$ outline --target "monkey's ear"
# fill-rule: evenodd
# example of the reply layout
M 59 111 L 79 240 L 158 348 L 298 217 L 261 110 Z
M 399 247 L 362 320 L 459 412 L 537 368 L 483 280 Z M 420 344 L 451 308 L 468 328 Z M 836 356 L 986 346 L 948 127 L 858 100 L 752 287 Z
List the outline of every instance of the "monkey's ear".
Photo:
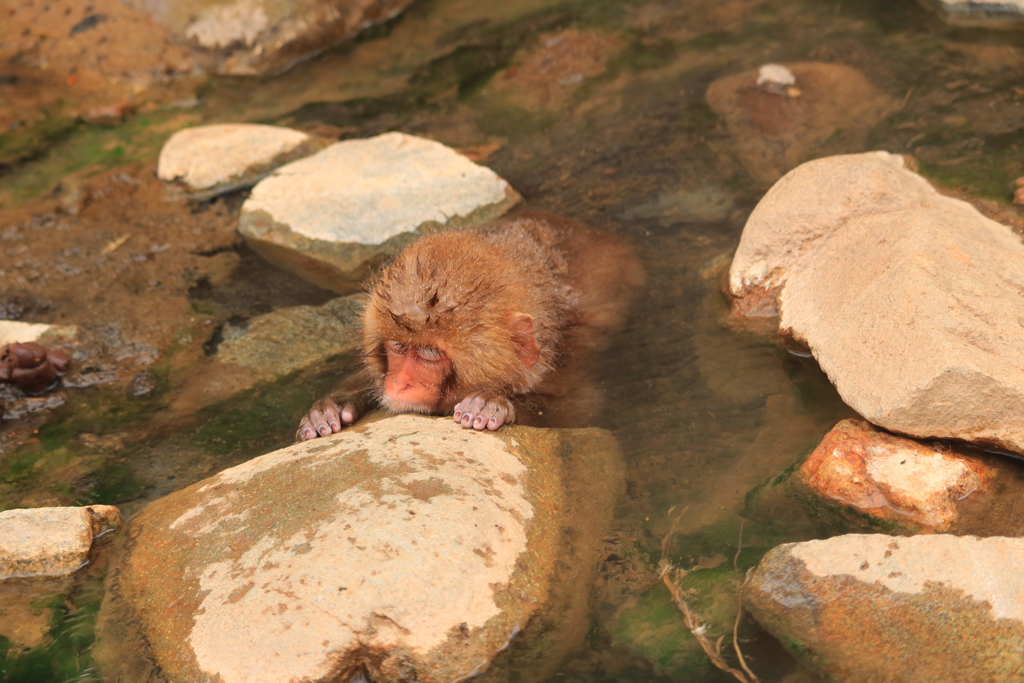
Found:
M 534 320 L 531 315 L 523 313 L 515 313 L 509 321 L 509 328 L 512 341 L 515 346 L 518 358 L 528 367 L 532 367 L 539 358 L 539 348 L 535 333 Z

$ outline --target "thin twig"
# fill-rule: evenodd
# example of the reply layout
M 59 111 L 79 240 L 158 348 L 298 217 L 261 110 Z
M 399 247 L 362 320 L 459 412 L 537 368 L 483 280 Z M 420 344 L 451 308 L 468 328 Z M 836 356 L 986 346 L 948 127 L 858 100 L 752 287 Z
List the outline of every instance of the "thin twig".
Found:
M 743 528 L 745 520 L 741 518 L 740 523 L 737 547 L 737 550 L 733 560 L 734 571 L 738 573 L 739 572 L 738 565 L 738 561 L 742 550 Z
M 707 627 L 700 623 L 700 617 L 691 610 L 679 585 L 679 581 L 686 575 L 686 571 L 673 567 L 666 557 L 671 538 L 680 520 L 689 508 L 684 508 L 673 520 L 669 530 L 661 544 L 662 555 L 659 562 L 659 576 L 669 591 L 674 603 L 683 615 L 684 623 L 714 666 L 729 673 L 741 683 L 760 683 L 758 678 L 751 673 L 748 677 L 746 672 L 730 667 L 721 654 L 721 644 L 724 636 L 718 640 L 717 644 L 712 644 L 707 635 Z M 740 655 L 744 670 L 749 671 Z M 735 627 L 734 629 L 734 648 L 735 644 Z
M 733 631 L 733 645 L 740 664 L 743 669 L 751 679 L 752 683 L 758 683 L 759 679 L 757 677 L 746 664 L 745 659 L 739 644 L 738 631 L 743 609 L 743 598 L 744 590 L 749 576 L 749 572 L 741 584 L 738 592 L 737 601 L 738 601 L 736 618 L 734 622 Z
M 896 111 L 899 112 L 903 110 L 906 106 L 914 90 L 913 86 L 908 89 L 908 90 L 899 107 Z

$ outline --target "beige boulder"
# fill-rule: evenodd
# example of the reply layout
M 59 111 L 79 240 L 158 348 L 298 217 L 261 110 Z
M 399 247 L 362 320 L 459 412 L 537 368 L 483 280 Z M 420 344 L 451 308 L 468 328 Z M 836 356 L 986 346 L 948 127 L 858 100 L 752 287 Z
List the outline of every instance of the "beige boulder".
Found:
M 86 507 L 56 507 L 17 509 L 0 512 L 0 580 L 37 576 L 56 576 L 73 572 L 86 564 L 94 537 L 115 529 L 120 525 L 120 512 L 115 506 L 95 505 Z
M 740 311 L 746 299 L 758 300 L 767 294 L 777 302 L 779 332 L 811 351 L 846 403 L 871 422 L 890 430 L 919 437 L 954 438 L 1024 453 L 1024 367 L 1014 360 L 1024 355 L 1024 245 L 1010 229 L 985 217 L 967 203 L 937 194 L 896 155 L 872 153 L 824 158 L 800 166 L 773 187 L 750 217 L 730 272 L 729 287 Z
M 194 199 L 204 199 L 223 193 L 253 185 L 277 167 L 313 153 L 327 145 L 326 141 L 292 129 L 269 125 L 236 123 L 199 126 L 178 131 L 163 146 L 158 160 L 157 173 L 162 180 L 173 183 Z
M 373 267 L 429 229 L 483 222 L 504 214 L 521 199 L 512 187 L 488 168 L 477 165 L 439 142 L 394 132 L 372 138 L 341 141 L 305 159 L 288 164 L 257 184 L 242 207 L 239 230 L 249 245 L 267 260 L 323 288 L 340 293 L 356 292 Z
M 343 681 L 364 672 L 377 681 L 449 682 L 479 673 L 533 617 L 542 616 L 560 579 L 554 575 L 567 528 L 575 528 L 574 559 L 584 574 L 567 570 L 565 581 L 575 602 L 585 606 L 587 579 L 602 530 L 596 520 L 607 520 L 619 476 L 614 442 L 597 429 L 569 432 L 515 428 L 487 434 L 462 429 L 450 419 L 403 415 L 380 421 L 363 423 L 336 435 L 299 444 L 257 458 L 150 504 L 131 520 L 109 575 L 107 597 L 101 612 L 99 660 L 107 678 L 124 680 L 213 681 Z M 587 519 L 585 529 L 568 517 L 569 512 Z
M 761 625 L 780 640 L 795 657 L 828 680 L 858 683 L 929 681 L 935 683 L 974 681 L 1009 682 L 1024 679 L 1024 577 L 1018 569 L 1024 559 L 1024 539 L 961 537 L 939 534 L 900 538 L 879 534 L 851 534 L 823 540 L 781 545 L 768 552 L 751 576 L 744 593 L 745 605 Z

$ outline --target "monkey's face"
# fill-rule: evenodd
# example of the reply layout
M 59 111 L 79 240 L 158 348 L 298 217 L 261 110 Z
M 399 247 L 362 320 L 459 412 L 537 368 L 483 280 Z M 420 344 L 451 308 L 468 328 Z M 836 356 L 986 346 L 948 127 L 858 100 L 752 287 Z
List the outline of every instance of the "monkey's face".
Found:
M 422 413 L 438 413 L 442 411 L 447 398 L 453 365 L 446 351 L 434 346 L 410 346 L 394 340 L 387 340 L 383 345 L 387 369 L 383 380 L 381 402 L 388 411 L 399 413 L 413 412 Z

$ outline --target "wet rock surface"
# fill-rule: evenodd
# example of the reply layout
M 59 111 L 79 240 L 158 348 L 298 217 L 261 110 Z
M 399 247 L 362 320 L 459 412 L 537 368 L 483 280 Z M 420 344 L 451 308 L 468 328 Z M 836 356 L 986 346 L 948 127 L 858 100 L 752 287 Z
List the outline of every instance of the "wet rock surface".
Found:
M 598 481 L 616 472 L 614 445 L 598 431 L 566 432 L 509 428 L 496 435 L 466 431 L 450 420 L 405 415 L 353 427 L 337 435 L 300 444 L 257 458 L 151 504 L 132 520 L 110 576 L 101 622 L 104 674 L 141 680 L 155 672 L 171 681 L 188 680 L 238 682 L 260 679 L 341 680 L 364 669 L 376 680 L 451 681 L 480 671 L 551 597 L 555 564 L 565 550 L 559 541 L 565 513 L 575 505 L 557 453 L 582 447 Z M 603 482 L 588 492 L 606 491 L 586 504 L 609 502 L 612 489 Z M 586 544 L 576 547 L 584 569 L 593 563 Z M 156 612 L 151 604 L 172 605 Z
M 366 28 L 391 18 L 403 10 L 411 0 L 345 0 L 341 2 L 322 0 L 292 0 L 288 2 L 275 2 L 271 0 L 233 0 L 225 3 L 212 0 L 131 0 L 128 4 L 148 13 L 155 20 L 168 28 L 177 40 L 194 48 L 205 67 L 225 75 L 252 75 L 280 72 L 297 62 L 353 37 Z
M 161 179 L 175 184 L 195 199 L 206 199 L 223 193 L 253 185 L 277 167 L 313 153 L 326 146 L 327 142 L 302 132 L 282 127 L 257 124 L 217 124 L 184 129 L 171 136 L 162 148 L 157 165 L 157 174 Z
M 712 83 L 706 91 L 707 104 L 724 120 L 735 143 L 735 152 L 746 170 L 758 185 L 768 187 L 784 174 L 815 154 L 826 140 L 835 136 L 863 143 L 871 126 L 888 113 L 893 102 L 856 70 L 843 65 L 810 62 L 789 64 L 785 67 L 796 82 L 781 84 L 769 80 L 774 72 L 763 75 L 760 69 L 724 77 Z
M 978 2 L 974 0 L 919 0 L 923 4 L 933 8 L 949 23 L 962 26 L 981 26 L 995 28 L 1016 28 L 1024 25 L 1024 0 L 994 0 L 983 2 Z
M 908 538 L 853 534 L 824 540 L 781 545 L 767 553 L 749 579 L 745 603 L 755 618 L 808 667 L 829 679 L 853 683 L 919 681 L 953 682 L 966 680 L 1013 681 L 1024 675 L 1024 662 L 1018 654 L 1024 644 L 1024 581 L 1016 567 L 1024 560 L 1024 539 L 1000 537 L 985 538 L 925 535 Z
M 217 357 L 221 362 L 244 367 L 261 378 L 280 376 L 324 361 L 332 355 L 357 353 L 360 342 L 360 318 L 367 296 L 359 294 L 346 297 L 339 297 L 319 307 L 307 306 L 287 308 L 246 321 L 234 328 L 229 321 L 225 326 L 224 339 L 217 347 Z
M 987 218 L 965 202 L 937 194 L 924 179 L 905 168 L 902 157 L 879 152 L 822 159 L 797 168 L 772 188 L 749 218 L 730 273 L 730 290 L 742 311 L 745 299 L 774 298 L 779 304 L 779 332 L 810 350 L 848 404 L 869 421 L 890 430 L 924 438 L 955 438 L 1024 453 L 1024 421 L 1017 407 L 1024 398 L 1024 371 L 1006 360 L 1024 352 L 1018 329 L 1024 314 L 1024 245 L 1010 229 Z
M 119 527 L 121 519 L 119 509 L 105 504 L 85 507 L 60 507 L 17 509 L 0 512 L 0 580 L 33 576 L 51 576 L 67 574 L 80 568 L 86 562 L 94 537 Z
M 520 200 L 518 193 L 490 169 L 474 164 L 453 150 L 435 141 L 399 133 L 389 133 L 372 138 L 339 142 L 310 157 L 288 164 L 257 184 L 243 206 L 238 230 L 251 247 L 271 262 L 319 286 L 338 293 L 356 292 L 373 267 L 427 229 L 484 222 L 502 215 Z

